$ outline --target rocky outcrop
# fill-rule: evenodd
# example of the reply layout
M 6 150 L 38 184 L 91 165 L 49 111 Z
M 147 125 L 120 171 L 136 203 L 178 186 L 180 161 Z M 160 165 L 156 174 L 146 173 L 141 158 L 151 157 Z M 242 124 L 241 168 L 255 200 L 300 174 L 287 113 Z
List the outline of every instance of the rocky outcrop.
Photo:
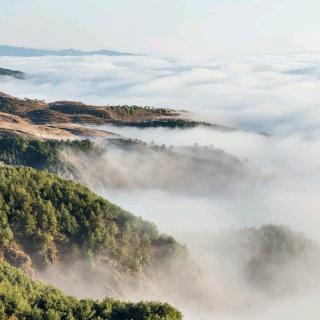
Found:
M 28 274 L 33 276 L 34 275 L 34 271 L 32 263 L 32 261 L 29 255 L 24 252 L 16 243 L 13 242 L 5 246 L 0 247 L 0 260 L 2 261 L 6 261 L 13 266 L 17 267 L 21 269 Z

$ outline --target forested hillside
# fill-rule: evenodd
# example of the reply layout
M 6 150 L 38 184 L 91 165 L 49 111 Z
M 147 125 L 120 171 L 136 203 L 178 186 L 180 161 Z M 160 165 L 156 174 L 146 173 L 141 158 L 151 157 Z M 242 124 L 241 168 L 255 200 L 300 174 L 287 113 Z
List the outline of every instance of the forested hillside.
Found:
M 61 179 L 54 175 L 24 167 L 16 167 L 0 166 L 0 200 L 1 222 L 0 228 L 2 255 L 15 262 L 14 258 L 20 250 L 30 257 L 33 264 L 38 268 L 57 263 L 61 260 L 65 262 L 81 258 L 86 258 L 98 263 L 101 256 L 107 256 L 115 261 L 125 268 L 135 271 L 142 270 L 148 262 L 157 263 L 152 260 L 160 254 L 162 260 L 178 253 L 185 254 L 185 249 L 171 238 L 159 234 L 157 229 L 154 225 L 134 216 L 95 194 L 85 187 L 79 184 Z
M 178 258 L 188 263 L 187 250 L 172 238 L 160 234 L 154 225 L 135 216 L 95 194 L 85 187 L 77 183 L 63 179 L 49 172 L 57 173 L 62 176 L 77 177 L 77 169 L 63 156 L 69 152 L 98 156 L 102 149 L 88 140 L 63 141 L 53 140 L 36 140 L 17 135 L 2 135 L 0 139 L 0 215 L 0 260 L 20 268 L 28 274 L 38 276 L 49 269 L 58 274 L 64 269 L 66 281 L 71 274 L 76 280 L 69 280 L 74 285 L 86 272 L 90 281 L 84 281 L 89 287 L 91 280 L 99 291 L 98 297 L 118 295 L 126 286 L 125 281 L 139 281 L 139 274 L 151 275 L 159 272 L 159 265 L 164 265 Z M 181 319 L 180 313 L 166 304 L 154 303 L 124 303 L 108 299 L 99 303 L 94 301 L 84 300 L 79 301 L 73 298 L 64 296 L 60 291 L 39 283 L 35 284 L 19 272 L 18 285 L 10 283 L 11 279 L 1 278 L 1 269 L 9 276 L 18 274 L 17 271 L 2 263 L 0 267 L 0 294 L 1 298 L 0 313 L 12 319 L 103 319 Z M 76 262 L 81 264 L 81 273 L 73 268 Z M 92 294 L 94 287 L 86 290 Z M 26 291 L 24 285 L 28 287 Z
M 16 166 L 27 166 L 42 170 L 46 170 L 50 172 L 57 173 L 64 175 L 78 175 L 74 167 L 67 160 L 63 158 L 62 152 L 68 150 L 73 152 L 98 153 L 99 149 L 89 140 L 75 140 L 71 141 L 67 140 L 42 140 L 25 138 L 25 137 L 17 135 L 11 135 L 7 136 L 0 136 L 0 160 L 5 164 Z
M 169 305 L 156 302 L 144 302 L 136 303 L 122 302 L 110 299 L 105 299 L 102 301 L 88 300 L 78 300 L 70 296 L 66 296 L 59 290 L 53 287 L 41 284 L 40 282 L 33 281 L 20 271 L 6 263 L 2 262 L 0 264 L 0 319 L 21 320 L 91 320 L 97 320 L 101 319 L 110 320 L 177 320 L 182 319 L 181 313 Z

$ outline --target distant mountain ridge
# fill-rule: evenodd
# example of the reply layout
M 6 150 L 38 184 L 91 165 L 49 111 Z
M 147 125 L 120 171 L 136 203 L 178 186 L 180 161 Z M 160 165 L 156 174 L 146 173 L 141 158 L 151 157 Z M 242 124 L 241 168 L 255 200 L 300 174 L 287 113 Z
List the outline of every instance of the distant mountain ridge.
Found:
M 81 56 L 92 55 L 115 56 L 132 56 L 136 54 L 111 50 L 106 50 L 84 51 L 71 48 L 58 50 L 54 49 L 41 49 L 33 48 L 19 47 L 4 45 L 0 45 L 0 56 L 28 57 L 51 56 Z
M 0 67 L 0 76 L 9 76 L 13 77 L 17 79 L 22 79 L 26 76 L 25 75 L 24 73 L 20 71 L 7 69 L 3 68 Z

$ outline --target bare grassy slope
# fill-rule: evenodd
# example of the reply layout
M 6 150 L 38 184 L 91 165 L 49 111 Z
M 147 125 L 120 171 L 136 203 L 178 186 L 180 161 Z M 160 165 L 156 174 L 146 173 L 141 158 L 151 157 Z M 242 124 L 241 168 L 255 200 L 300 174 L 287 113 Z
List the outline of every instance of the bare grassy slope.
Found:
M 200 125 L 209 126 L 217 129 L 226 130 L 230 129 L 216 124 L 192 120 L 182 116 L 182 113 L 171 109 L 134 106 L 99 106 L 87 105 L 80 102 L 68 101 L 61 101 L 50 103 L 45 103 L 44 101 L 27 99 L 20 99 L 1 93 L 0 94 L 0 112 L 8 113 L 19 116 L 30 121 L 34 124 L 60 124 L 65 123 L 88 124 L 106 124 L 123 125 L 141 127 L 174 127 L 185 128 L 194 127 Z

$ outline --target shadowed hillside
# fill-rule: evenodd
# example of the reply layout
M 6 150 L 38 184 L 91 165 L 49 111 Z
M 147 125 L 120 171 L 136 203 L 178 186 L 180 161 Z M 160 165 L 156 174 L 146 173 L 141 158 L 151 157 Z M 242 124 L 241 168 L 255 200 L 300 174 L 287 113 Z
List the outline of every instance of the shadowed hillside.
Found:
M 0 68 L 0 76 L 8 76 L 13 77 L 17 79 L 24 79 L 25 75 L 23 72 L 19 71 L 13 70 L 2 68 Z

